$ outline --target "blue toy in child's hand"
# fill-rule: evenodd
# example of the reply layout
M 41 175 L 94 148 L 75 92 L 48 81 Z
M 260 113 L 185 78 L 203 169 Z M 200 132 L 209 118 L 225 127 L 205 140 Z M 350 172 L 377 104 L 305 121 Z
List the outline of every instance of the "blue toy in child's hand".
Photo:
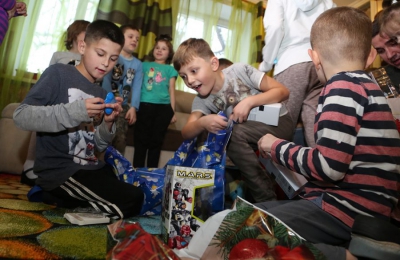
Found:
M 116 102 L 115 97 L 114 99 L 114 94 L 111 92 L 109 92 L 106 97 L 104 101 L 105 101 L 105 104 L 111 104 Z M 109 115 L 113 112 L 113 108 L 107 108 L 109 107 L 105 108 L 105 114 L 108 115 Z

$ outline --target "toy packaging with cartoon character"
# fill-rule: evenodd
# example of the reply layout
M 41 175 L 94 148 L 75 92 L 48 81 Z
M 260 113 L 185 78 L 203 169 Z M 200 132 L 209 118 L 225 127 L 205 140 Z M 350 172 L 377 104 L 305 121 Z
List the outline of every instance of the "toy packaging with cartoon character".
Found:
M 225 156 L 226 145 L 229 139 L 233 125 L 230 123 L 228 128 L 220 131 L 216 134 L 209 134 L 205 144 L 196 149 L 196 139 L 188 140 L 184 141 L 181 146 L 175 153 L 174 157 L 167 163 L 167 167 L 165 175 L 161 219 L 162 217 L 162 235 L 163 241 L 171 247 L 180 249 L 187 247 L 192 237 L 208 218 L 224 209 L 225 185 L 224 177 L 226 154 Z
M 214 194 L 215 176 L 215 169 L 210 169 L 175 166 L 167 166 L 162 218 L 163 228 L 162 226 L 163 240 L 167 244 L 172 248 L 183 248 L 187 246 L 192 236 L 202 224 L 212 215 L 219 211 L 223 210 L 223 198 L 220 198 L 220 208 L 213 208 L 213 199 L 216 199 L 225 193 L 216 191 Z

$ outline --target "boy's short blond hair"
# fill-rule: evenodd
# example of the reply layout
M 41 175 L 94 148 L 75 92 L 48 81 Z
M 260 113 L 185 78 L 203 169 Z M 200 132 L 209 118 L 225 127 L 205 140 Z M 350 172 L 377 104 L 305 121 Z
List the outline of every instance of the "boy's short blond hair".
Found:
M 208 43 L 203 39 L 190 38 L 181 43 L 174 55 L 172 62 L 175 70 L 179 71 L 181 67 L 187 64 L 192 61 L 195 57 L 199 57 L 205 59 L 211 58 L 215 56 L 210 47 Z
M 371 36 L 372 27 L 372 23 L 369 17 L 362 11 L 358 9 L 349 7 L 338 7 L 327 10 L 317 18 L 312 27 L 310 39 L 312 48 L 318 52 L 323 59 L 335 65 L 339 62 L 348 61 L 358 61 L 366 63 L 371 50 L 372 34 Z

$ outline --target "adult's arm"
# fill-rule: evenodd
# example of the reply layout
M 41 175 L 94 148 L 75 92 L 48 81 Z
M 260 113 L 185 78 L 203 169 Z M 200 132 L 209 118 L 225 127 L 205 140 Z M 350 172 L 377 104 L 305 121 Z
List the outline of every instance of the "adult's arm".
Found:
M 271 70 L 274 64 L 274 62 L 278 54 L 279 48 L 283 39 L 284 35 L 284 8 L 281 1 L 274 0 L 276 1 L 268 1 L 267 7 L 264 16 L 263 20 L 265 32 L 265 45 L 262 51 L 263 56 L 263 60 L 260 64 L 259 69 L 262 71 L 267 72 Z

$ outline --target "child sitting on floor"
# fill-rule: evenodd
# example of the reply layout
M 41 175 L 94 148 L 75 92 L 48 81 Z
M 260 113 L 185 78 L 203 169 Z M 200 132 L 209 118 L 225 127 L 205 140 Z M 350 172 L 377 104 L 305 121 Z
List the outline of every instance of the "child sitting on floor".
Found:
M 116 97 L 117 102 L 113 104 L 104 104 L 107 92 L 94 82 L 103 78 L 115 65 L 124 42 L 124 36 L 116 25 L 108 21 L 96 20 L 88 26 L 84 42 L 79 42 L 79 50 L 82 56 L 81 61 L 77 66 L 62 64 L 55 64 L 46 69 L 40 78 L 14 113 L 13 117 L 16 125 L 22 129 L 37 132 L 37 150 L 34 166 L 34 171 L 38 176 L 36 183 L 43 191 L 63 202 L 63 207 L 91 207 L 106 214 L 110 218 L 123 218 L 135 215 L 140 212 L 144 196 L 140 188 L 118 180 L 111 167 L 98 159 L 95 155 L 95 150 L 100 152 L 105 150 L 112 140 L 116 130 L 115 121 L 121 110 L 122 98 Z M 104 108 L 112 108 L 112 113 L 108 115 L 104 113 Z
M 247 121 L 250 110 L 261 105 L 282 102 L 288 98 L 289 92 L 287 88 L 269 76 L 249 65 L 241 63 L 235 63 L 223 70 L 219 69 L 219 61 L 212 51 L 207 42 L 202 39 L 191 38 L 182 43 L 174 55 L 173 62 L 175 68 L 187 86 L 199 93 L 193 101 L 191 114 L 186 124 L 182 130 L 182 134 L 185 139 L 194 138 L 204 131 L 215 133 L 219 130 L 226 128 L 228 121 L 223 117 L 216 114 L 220 111 L 225 111 L 228 116 L 236 122 L 227 149 L 227 155 L 238 168 L 253 198 L 257 202 L 276 199 L 274 184 L 268 173 L 261 167 L 254 151 L 257 146 L 257 141 L 266 133 L 271 133 L 289 141 L 293 135 L 292 121 L 286 109 L 281 109 L 278 126 L 269 125 L 256 121 Z
M 345 248 L 351 239 L 351 230 L 356 216 L 360 214 L 375 217 L 389 221 L 390 216 L 396 205 L 399 197 L 400 177 L 400 138 L 390 109 L 381 89 L 363 70 L 374 60 L 375 55 L 371 55 L 371 20 L 362 10 L 346 7 L 339 7 L 326 11 L 320 15 L 312 26 L 311 35 L 311 49 L 309 53 L 321 82 L 326 82 L 320 96 L 315 122 L 316 148 L 302 147 L 268 134 L 259 139 L 258 147 L 264 157 L 270 152 L 273 160 L 305 176 L 308 180 L 301 200 L 269 202 L 257 204 L 260 208 L 264 209 L 281 220 L 302 237 L 313 243 L 330 259 L 355 259 Z

